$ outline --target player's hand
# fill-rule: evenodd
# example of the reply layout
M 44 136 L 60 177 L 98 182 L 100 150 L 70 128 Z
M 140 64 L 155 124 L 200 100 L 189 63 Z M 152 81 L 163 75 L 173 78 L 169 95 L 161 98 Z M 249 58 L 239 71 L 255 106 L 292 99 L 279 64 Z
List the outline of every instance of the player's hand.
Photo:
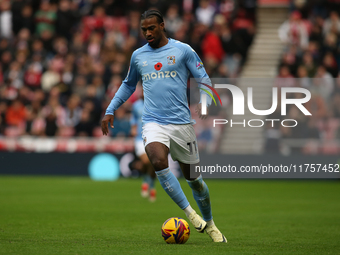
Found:
M 198 115 L 200 119 L 205 120 L 207 118 L 209 111 L 208 107 L 207 109 L 207 113 L 206 115 L 202 115 L 201 113 L 201 109 L 202 105 L 199 103 L 196 108 L 196 112 Z
M 113 124 L 114 118 L 114 116 L 112 115 L 105 115 L 102 120 L 101 125 L 103 135 L 107 135 L 109 132 L 108 127 L 109 122 L 112 129 L 113 128 L 114 128 Z

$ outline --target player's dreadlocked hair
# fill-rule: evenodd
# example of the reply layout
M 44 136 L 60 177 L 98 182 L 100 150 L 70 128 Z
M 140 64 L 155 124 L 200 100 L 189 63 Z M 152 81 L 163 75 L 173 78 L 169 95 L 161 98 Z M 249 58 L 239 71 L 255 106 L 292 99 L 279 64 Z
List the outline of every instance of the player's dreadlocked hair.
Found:
M 141 20 L 148 19 L 146 18 L 156 17 L 159 24 L 160 24 L 165 21 L 164 20 L 162 13 L 160 11 L 154 9 L 148 10 L 144 12 L 141 16 Z M 165 27 L 163 31 L 166 33 Z

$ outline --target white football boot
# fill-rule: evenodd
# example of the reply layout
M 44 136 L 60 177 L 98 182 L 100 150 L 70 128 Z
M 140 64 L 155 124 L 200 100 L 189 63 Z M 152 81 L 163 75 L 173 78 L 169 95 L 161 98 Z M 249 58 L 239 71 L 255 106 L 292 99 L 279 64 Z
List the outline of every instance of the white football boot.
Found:
M 218 229 L 215 225 L 212 225 L 206 228 L 207 235 L 208 234 L 210 236 L 214 243 L 215 242 L 222 242 L 227 243 L 227 239 L 225 237 Z
M 199 233 L 204 233 L 205 228 L 206 230 L 207 225 L 206 221 L 204 221 L 194 210 L 188 217 L 190 221 L 194 226 Z

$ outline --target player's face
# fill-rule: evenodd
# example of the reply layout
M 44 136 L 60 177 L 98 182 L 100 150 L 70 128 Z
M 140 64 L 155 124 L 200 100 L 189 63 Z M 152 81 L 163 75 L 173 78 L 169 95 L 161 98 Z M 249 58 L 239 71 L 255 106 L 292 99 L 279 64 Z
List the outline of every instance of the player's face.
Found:
M 141 21 L 141 28 L 144 36 L 148 42 L 150 46 L 154 48 L 158 48 L 161 40 L 164 35 L 163 33 L 164 27 L 164 22 L 163 22 L 159 24 L 156 17 L 151 17 Z

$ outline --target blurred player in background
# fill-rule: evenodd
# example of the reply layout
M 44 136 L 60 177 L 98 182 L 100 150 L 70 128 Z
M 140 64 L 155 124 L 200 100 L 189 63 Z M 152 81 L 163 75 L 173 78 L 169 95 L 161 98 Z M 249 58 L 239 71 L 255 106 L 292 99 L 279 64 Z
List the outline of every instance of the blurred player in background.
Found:
M 184 212 L 199 233 L 203 233 L 205 229 L 214 242 L 228 242 L 224 236 L 215 225 L 212 217 L 209 190 L 200 173 L 190 173 L 190 166 L 194 166 L 199 163 L 199 157 L 196 136 L 191 121 L 191 114 L 188 106 L 187 95 L 187 83 L 190 72 L 196 79 L 209 78 L 198 55 L 190 46 L 173 39 L 166 37 L 163 16 L 158 10 L 148 10 L 142 14 L 141 23 L 142 32 L 148 43 L 134 52 L 131 57 L 130 66 L 127 76 L 112 100 L 102 121 L 102 131 L 104 135 L 108 135 L 108 123 L 113 129 L 114 113 L 133 93 L 139 80 L 142 79 L 144 95 L 144 109 L 142 118 L 143 124 L 143 140 L 146 152 L 155 170 L 160 183 L 163 188 L 172 199 Z M 196 202 L 203 216 L 203 220 L 191 207 L 175 175 L 169 170 L 168 155 L 169 151 L 173 159 L 178 161 L 184 176 L 192 190 Z M 201 104 L 199 104 L 197 110 L 200 118 L 205 118 L 201 113 Z
M 137 156 L 141 161 L 143 165 L 141 171 L 144 175 L 143 178 L 143 182 L 141 188 L 141 196 L 145 198 L 149 197 L 150 202 L 154 202 L 156 199 L 155 179 L 156 177 L 155 171 L 145 151 L 142 135 L 142 115 L 144 107 L 144 96 L 142 92 L 141 98 L 136 101 L 132 106 L 132 114 L 130 124 L 131 122 L 131 133 L 135 138 L 135 152 Z

